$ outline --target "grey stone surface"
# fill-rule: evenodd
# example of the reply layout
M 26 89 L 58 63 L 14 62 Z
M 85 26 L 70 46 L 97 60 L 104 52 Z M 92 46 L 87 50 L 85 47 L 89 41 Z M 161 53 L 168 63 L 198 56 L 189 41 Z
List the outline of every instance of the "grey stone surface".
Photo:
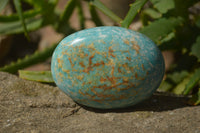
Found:
M 76 104 L 68 97 L 56 87 L 31 81 L 26 81 L 8 73 L 0 72 L 0 132 L 5 133 L 25 132 L 36 133 L 50 132 L 63 133 L 200 133 L 200 106 L 193 107 L 186 104 L 187 98 L 174 96 L 163 93 L 155 93 L 152 97 L 141 103 L 135 106 L 123 109 L 107 110 L 102 110 L 84 107 Z

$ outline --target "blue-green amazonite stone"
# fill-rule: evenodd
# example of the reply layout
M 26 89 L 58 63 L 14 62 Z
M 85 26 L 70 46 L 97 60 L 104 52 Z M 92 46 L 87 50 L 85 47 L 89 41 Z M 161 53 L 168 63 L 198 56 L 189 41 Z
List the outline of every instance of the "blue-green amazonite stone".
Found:
M 148 38 L 142 34 L 125 28 L 108 26 L 99 27 L 83 30 L 70 35 L 62 40 L 53 53 L 51 67 L 53 78 L 58 87 L 65 93 L 75 101 L 81 104 L 92 107 L 104 109 L 127 107 L 135 104 L 149 97 L 157 89 L 161 82 L 164 74 L 164 62 L 162 54 L 155 44 Z

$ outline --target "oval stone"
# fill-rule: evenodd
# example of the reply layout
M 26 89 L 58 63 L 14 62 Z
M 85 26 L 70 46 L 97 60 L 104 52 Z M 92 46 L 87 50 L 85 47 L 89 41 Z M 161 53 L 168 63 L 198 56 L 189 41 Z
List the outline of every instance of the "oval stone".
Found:
M 75 101 L 81 104 L 91 107 L 104 109 L 119 108 L 135 105 L 137 103 L 149 97 L 159 86 L 162 80 L 164 73 L 164 62 L 162 54 L 156 45 L 148 38 L 142 34 L 125 28 L 110 26 L 102 26 L 104 27 L 99 27 L 83 30 L 70 35 L 62 40 L 54 51 L 52 58 L 51 69 L 54 81 L 60 89 Z

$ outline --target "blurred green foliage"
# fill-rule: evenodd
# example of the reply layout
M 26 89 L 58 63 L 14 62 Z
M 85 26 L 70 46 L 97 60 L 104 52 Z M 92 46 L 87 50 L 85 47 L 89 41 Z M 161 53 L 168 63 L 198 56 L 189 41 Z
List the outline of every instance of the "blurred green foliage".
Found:
M 163 91 L 168 91 L 176 94 L 191 95 L 192 97 L 189 102 L 190 104 L 195 105 L 200 104 L 200 14 L 191 11 L 196 3 L 200 5 L 198 0 L 137 0 L 130 5 L 130 8 L 125 18 L 120 18 L 108 8 L 99 0 L 84 0 L 88 2 L 89 9 L 93 22 L 98 26 L 104 26 L 96 10 L 99 10 L 108 16 L 120 26 L 128 28 L 137 14 L 140 17 L 143 27 L 138 31 L 146 35 L 154 41 L 159 47 L 163 51 L 169 50 L 173 52 L 175 56 L 175 60 L 166 73 L 166 76 L 159 89 Z M 65 35 L 66 36 L 76 31 L 72 28 L 70 26 L 69 20 L 73 12 L 77 7 L 81 30 L 85 28 L 84 22 L 85 18 L 80 0 L 69 0 L 66 5 L 64 11 L 57 11 L 56 8 L 59 0 L 14 0 L 14 6 L 17 12 L 7 16 L 5 15 L 0 15 L 0 35 L 8 35 L 22 33 L 24 33 L 28 39 L 28 32 L 36 30 L 48 25 L 52 25 L 57 32 Z M 6 71 L 11 73 L 15 73 L 19 70 L 36 63 L 44 61 L 51 56 L 57 44 L 55 44 L 43 51 L 34 53 L 33 55 L 28 56 L 2 68 L 0 68 L 1 71 Z M 32 73 L 20 71 L 22 77 L 31 76 L 31 79 L 37 79 L 41 73 Z M 2 11 L 10 1 L 8 0 L 0 0 L 0 11 Z M 24 11 L 20 5 L 24 3 L 31 5 L 31 9 Z M 46 76 L 51 76 L 47 71 Z M 143 6 L 146 4 L 145 9 Z

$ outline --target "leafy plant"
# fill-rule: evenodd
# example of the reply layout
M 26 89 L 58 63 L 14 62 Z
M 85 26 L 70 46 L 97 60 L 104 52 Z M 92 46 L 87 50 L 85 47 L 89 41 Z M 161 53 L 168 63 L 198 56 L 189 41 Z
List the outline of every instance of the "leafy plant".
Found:
M 152 5 L 148 8 L 143 10 L 142 15 L 142 21 L 144 26 L 140 31 L 148 36 L 152 39 L 152 40 L 156 42 L 161 50 L 170 50 L 174 52 L 176 60 L 174 64 L 172 64 L 170 69 L 166 74 L 166 78 L 161 85 L 160 89 L 164 91 L 169 91 L 178 94 L 188 95 L 191 94 L 193 95 L 193 100 L 190 100 L 190 104 L 196 105 L 199 104 L 200 100 L 199 94 L 200 90 L 197 88 L 200 88 L 200 75 L 199 71 L 200 67 L 199 57 L 200 53 L 196 51 L 200 51 L 200 32 L 198 22 L 199 14 L 191 13 L 189 10 L 194 4 L 198 2 L 197 0 L 192 1 L 188 0 L 184 1 L 178 0 L 150 0 Z
M 96 26 L 100 26 L 104 25 L 101 20 L 96 10 L 99 10 L 105 14 L 121 27 L 128 28 L 138 13 L 143 25 L 143 27 L 138 31 L 146 35 L 154 41 L 159 47 L 163 51 L 169 50 L 173 52 L 175 56 L 175 61 L 166 73 L 166 77 L 163 81 L 159 89 L 163 91 L 169 91 L 176 94 L 189 95 L 193 95 L 189 103 L 193 105 L 197 105 L 200 104 L 200 41 L 200 17 L 199 13 L 192 12 L 190 9 L 196 4 L 198 4 L 198 0 L 148 0 L 137 0 L 130 5 L 130 8 L 125 18 L 120 18 L 99 0 L 86 0 L 88 4 L 91 17 Z M 28 37 L 28 32 L 37 30 L 47 25 L 52 25 L 56 31 L 65 35 L 65 36 L 76 31 L 70 27 L 69 19 L 75 8 L 78 9 L 78 13 L 81 29 L 85 28 L 84 22 L 85 18 L 80 0 L 69 0 L 65 7 L 64 11 L 60 12 L 55 9 L 59 0 L 14 0 L 14 6 L 17 12 L 7 16 L 0 15 L 0 35 L 6 35 L 24 33 Z M 0 71 L 5 71 L 14 73 L 23 68 L 45 60 L 50 57 L 57 44 L 43 51 L 35 53 L 16 62 L 1 68 Z M 20 77 L 33 80 L 41 81 L 39 78 L 43 72 L 27 72 L 19 71 Z M 32 8 L 24 12 L 21 6 L 22 3 L 27 3 L 32 6 Z M 9 1 L 7 0 L 0 0 L 0 11 L 4 8 Z M 48 72 L 44 72 L 45 76 L 48 76 L 47 81 L 42 81 L 43 82 L 52 82 L 51 76 Z

